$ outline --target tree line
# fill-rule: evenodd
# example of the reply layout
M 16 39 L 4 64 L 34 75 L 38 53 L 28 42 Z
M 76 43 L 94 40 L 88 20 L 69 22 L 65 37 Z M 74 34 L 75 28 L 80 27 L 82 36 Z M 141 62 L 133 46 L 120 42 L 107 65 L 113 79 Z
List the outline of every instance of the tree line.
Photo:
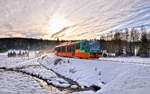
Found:
M 143 57 L 148 57 L 150 54 L 150 31 L 149 33 L 147 29 L 142 26 L 140 26 L 142 27 L 138 29 L 134 28 L 127 29 L 117 32 L 112 32 L 107 35 L 104 35 L 100 37 L 100 41 L 101 47 L 103 50 L 106 50 L 111 53 L 116 53 L 117 56 L 123 55 L 126 56 L 132 56 L 137 55 Z
M 51 46 L 59 44 L 60 42 L 56 40 L 47 40 L 39 39 L 25 38 L 0 38 L 0 52 L 9 50 L 10 49 L 16 49 L 20 50 L 18 49 L 27 50 L 40 50 L 48 47 Z
M 132 56 L 136 55 L 144 57 L 148 57 L 150 54 L 150 33 L 147 33 L 147 29 L 142 26 L 141 27 L 138 31 L 136 28 L 126 29 L 122 31 L 118 32 L 111 32 L 105 35 L 101 36 L 100 35 L 100 39 L 95 39 L 93 40 L 98 40 L 100 43 L 101 50 L 108 50 L 106 51 L 110 53 L 114 53 L 118 56 Z M 46 48 L 51 49 L 52 49 L 57 45 L 61 43 L 66 42 L 72 41 L 73 42 L 78 40 L 61 40 L 58 38 L 55 40 L 45 40 L 41 39 L 23 38 L 0 38 L 0 52 L 6 51 L 10 49 L 14 49 L 31 50 L 41 50 Z

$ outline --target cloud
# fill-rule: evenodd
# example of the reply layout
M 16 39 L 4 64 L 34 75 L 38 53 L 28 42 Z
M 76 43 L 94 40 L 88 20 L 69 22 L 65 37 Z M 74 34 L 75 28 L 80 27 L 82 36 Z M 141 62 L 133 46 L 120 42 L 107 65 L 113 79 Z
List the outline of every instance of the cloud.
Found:
M 96 0 L 1 0 L 0 3 L 0 12 L 1 10 L 0 17 L 0 37 L 13 37 L 17 36 L 24 37 L 28 37 L 39 38 L 44 37 L 51 38 L 52 34 L 56 34 L 55 37 L 59 37 L 62 39 L 81 39 L 98 37 L 100 35 L 113 30 L 122 28 L 138 26 L 145 24 L 150 24 L 150 0 Z M 63 30 L 62 34 L 62 30 L 55 32 L 51 31 L 50 27 L 48 24 L 51 19 L 53 15 L 61 16 L 72 23 L 71 25 L 77 25 L 73 28 L 68 28 L 67 30 Z

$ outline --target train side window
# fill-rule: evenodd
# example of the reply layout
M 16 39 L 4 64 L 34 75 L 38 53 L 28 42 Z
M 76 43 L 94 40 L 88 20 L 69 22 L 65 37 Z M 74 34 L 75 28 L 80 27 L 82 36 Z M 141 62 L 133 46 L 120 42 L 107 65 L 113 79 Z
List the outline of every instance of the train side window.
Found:
M 66 46 L 62 47 L 64 48 L 64 52 L 66 52 Z
M 68 47 L 70 46 L 66 46 L 66 52 L 68 52 L 69 48 Z
M 72 52 L 72 50 L 73 46 L 71 44 L 70 46 L 70 52 Z
M 72 48 L 70 44 L 70 53 Z
M 62 52 L 66 52 L 66 47 L 64 45 L 62 48 Z
M 60 52 L 60 47 L 56 49 L 58 49 L 58 52 Z
M 61 47 L 61 52 L 63 52 L 63 47 Z
M 69 52 L 69 46 L 67 46 L 67 52 Z
M 64 52 L 64 47 L 62 47 L 62 52 Z
M 62 47 L 60 47 L 60 52 L 62 52 Z

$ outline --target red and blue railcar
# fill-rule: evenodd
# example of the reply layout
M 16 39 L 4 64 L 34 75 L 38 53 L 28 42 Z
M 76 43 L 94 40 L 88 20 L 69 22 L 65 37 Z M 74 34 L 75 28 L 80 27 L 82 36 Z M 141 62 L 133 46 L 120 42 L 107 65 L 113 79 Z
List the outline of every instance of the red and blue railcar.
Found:
M 83 41 L 79 41 L 73 42 L 63 43 L 57 46 L 56 45 L 55 51 L 55 55 L 60 56 L 72 57 L 87 58 L 97 58 L 101 57 L 101 54 L 100 45 L 98 41 L 90 40 L 81 40 Z

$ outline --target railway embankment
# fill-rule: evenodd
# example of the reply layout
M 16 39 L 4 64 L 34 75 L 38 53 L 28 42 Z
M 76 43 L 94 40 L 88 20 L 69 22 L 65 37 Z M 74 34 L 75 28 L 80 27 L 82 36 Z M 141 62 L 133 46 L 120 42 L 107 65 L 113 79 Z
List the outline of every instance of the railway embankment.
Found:
M 79 94 L 120 94 L 120 90 L 123 91 L 123 94 L 142 94 L 140 93 L 141 91 L 139 90 L 146 91 L 143 93 L 148 94 L 149 90 L 148 91 L 150 84 L 150 75 L 149 77 L 150 69 L 149 63 L 150 59 L 149 58 L 145 58 L 145 59 L 138 57 L 126 57 L 126 59 L 123 57 L 118 57 L 118 58 L 123 61 L 110 60 L 106 60 L 111 58 L 108 58 L 108 57 L 100 59 L 83 59 L 75 58 L 59 57 L 52 54 L 51 54 L 43 56 L 39 60 L 38 58 L 38 62 L 48 69 L 53 70 L 53 72 L 57 73 L 65 78 L 70 79 L 78 83 L 79 87 L 80 85 L 82 89 L 84 88 L 88 88 L 88 89 L 87 92 L 81 90 Z M 89 86 L 90 87 L 92 88 L 89 89 Z

